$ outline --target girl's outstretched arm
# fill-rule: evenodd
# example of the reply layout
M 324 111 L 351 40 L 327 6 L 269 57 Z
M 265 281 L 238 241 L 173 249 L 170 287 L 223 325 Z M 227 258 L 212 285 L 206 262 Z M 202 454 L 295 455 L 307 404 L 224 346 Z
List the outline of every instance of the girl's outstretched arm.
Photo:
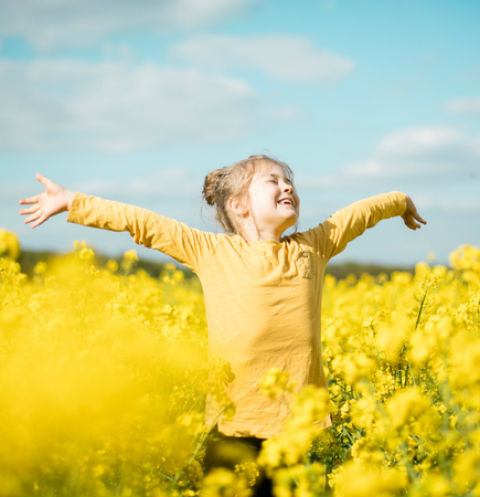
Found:
M 75 192 L 70 191 L 37 172 L 36 179 L 45 186 L 45 191 L 32 197 L 21 199 L 18 204 L 25 205 L 31 205 L 31 207 L 19 210 L 19 214 L 23 215 L 32 214 L 23 221 L 27 224 L 32 223 L 31 228 L 37 227 L 54 215 L 68 210 L 75 196 Z
M 216 235 L 192 228 L 178 221 L 139 207 L 67 190 L 60 185 L 37 173 L 37 178 L 45 187 L 46 191 L 35 196 L 20 200 L 19 204 L 31 204 L 28 208 L 20 210 L 20 214 L 31 214 L 25 219 L 25 223 L 32 223 L 32 228 L 38 226 L 54 215 L 64 211 L 68 211 L 67 221 L 87 226 L 114 231 L 128 231 L 136 243 L 165 253 L 193 270 L 197 271 L 204 256 L 213 252 L 216 244 Z
M 316 245 L 325 259 L 328 260 L 344 250 L 347 244 L 360 235 L 367 229 L 376 225 L 379 221 L 396 216 L 401 216 L 406 226 L 414 231 L 427 222 L 419 215 L 413 202 L 409 196 L 399 191 L 395 191 L 385 194 L 381 194 L 358 201 L 336 212 L 316 228 L 310 230 L 314 237 Z

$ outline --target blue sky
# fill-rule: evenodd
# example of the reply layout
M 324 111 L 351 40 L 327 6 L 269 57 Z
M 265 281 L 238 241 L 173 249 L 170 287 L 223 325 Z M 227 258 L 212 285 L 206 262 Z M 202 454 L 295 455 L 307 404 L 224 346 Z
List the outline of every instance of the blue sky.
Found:
M 398 219 L 384 221 L 355 241 L 336 259 L 411 265 L 433 252 L 441 264 L 447 261 L 448 253 L 461 244 L 480 244 L 480 3 L 473 0 L 406 0 L 401 2 L 337 0 L 298 1 L 222 0 L 102 1 L 0 0 L 0 162 L 2 174 L 0 227 L 16 232 L 24 248 L 69 250 L 74 240 L 85 240 L 99 251 L 113 255 L 135 247 L 141 256 L 160 259 L 162 255 L 135 246 L 127 234 L 111 233 L 68 224 L 64 213 L 32 231 L 18 214 L 17 200 L 42 190 L 33 177 L 37 170 L 70 189 L 140 205 L 205 230 L 218 230 L 211 209 L 201 204 L 201 190 L 205 173 L 257 153 L 266 153 L 291 164 L 302 201 L 300 229 L 306 229 L 326 219 L 334 211 L 354 201 L 383 191 L 402 190 L 411 196 L 429 225 L 413 233 Z

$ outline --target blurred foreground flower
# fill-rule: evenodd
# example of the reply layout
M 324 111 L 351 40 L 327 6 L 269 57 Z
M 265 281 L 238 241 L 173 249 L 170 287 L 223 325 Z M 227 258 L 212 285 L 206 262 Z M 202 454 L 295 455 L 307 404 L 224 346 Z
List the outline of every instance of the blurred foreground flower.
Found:
M 1 229 L 0 230 L 0 257 L 8 257 L 14 260 L 18 259 L 20 252 L 20 245 L 19 241 L 17 237 L 14 233 Z

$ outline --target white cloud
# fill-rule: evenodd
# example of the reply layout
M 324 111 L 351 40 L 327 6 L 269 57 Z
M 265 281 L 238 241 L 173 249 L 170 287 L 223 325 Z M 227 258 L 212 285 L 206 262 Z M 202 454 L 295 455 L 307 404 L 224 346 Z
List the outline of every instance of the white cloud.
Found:
M 448 211 L 457 211 L 480 212 L 480 198 L 468 196 L 462 197 L 456 197 L 453 202 L 451 195 L 433 195 L 425 192 L 424 194 L 415 196 L 415 203 L 418 208 L 422 210 L 426 209 Z
M 111 43 L 107 42 L 102 45 L 101 50 L 102 54 L 105 59 L 113 59 L 127 61 L 133 61 L 136 54 L 135 50 L 127 44 L 123 43 Z
M 443 182 L 477 176 L 479 172 L 480 154 L 477 143 L 454 128 L 443 126 L 426 126 L 413 128 L 390 134 L 381 140 L 371 158 L 365 161 L 349 165 L 344 169 L 343 174 L 348 176 L 357 177 L 364 176 L 372 178 L 410 178 L 418 180 L 427 178 L 433 182 Z
M 318 49 L 306 38 L 281 35 L 273 35 L 242 37 L 238 37 L 214 35 L 203 35 L 186 40 L 175 45 L 169 50 L 170 56 L 179 57 L 191 63 L 205 65 L 218 69 L 239 68 L 254 68 L 271 76 L 291 81 L 310 82 L 321 84 L 336 82 L 353 69 L 354 64 L 349 58 L 343 57 L 328 51 Z
M 426 126 L 397 131 L 381 139 L 370 156 L 364 160 L 348 164 L 331 173 L 314 176 L 297 175 L 297 185 L 308 194 L 321 189 L 323 197 L 349 197 L 361 190 L 366 197 L 382 191 L 402 190 L 414 195 L 419 201 L 419 207 L 440 207 L 450 203 L 451 209 L 479 210 L 480 172 L 480 142 L 477 137 L 470 137 L 454 128 L 442 126 Z
M 461 114 L 473 115 L 480 116 L 480 97 L 473 97 L 471 98 L 455 99 L 448 102 L 444 105 L 444 109 L 449 112 Z
M 224 18 L 233 15 L 252 3 L 253 0 L 143 0 L 139 3 L 128 0 L 84 0 L 80 2 L 73 0 L 0 0 L 0 32 L 7 36 L 23 36 L 39 49 L 49 50 L 59 44 L 78 46 L 88 45 L 104 36 L 124 30 L 133 30 L 141 28 L 149 28 L 156 31 L 170 31 L 177 28 L 190 29 L 210 24 Z
M 255 132 L 261 124 L 273 117 L 288 118 L 293 115 L 291 109 L 269 109 L 262 105 L 257 94 L 248 84 L 238 79 L 216 75 L 206 75 L 194 69 L 177 69 L 148 64 L 134 66 L 124 62 L 111 62 L 93 63 L 60 59 L 23 62 L 0 59 L 0 149 L 89 147 L 119 152 L 186 141 L 219 142 Z
M 150 201 L 153 197 L 163 202 L 165 199 L 182 201 L 189 200 L 200 195 L 200 188 L 201 182 L 197 177 L 193 177 L 191 172 L 183 167 L 175 167 L 177 168 L 162 169 L 154 173 L 148 175 L 136 176 L 127 184 L 123 181 L 119 181 L 114 178 L 106 180 L 95 179 L 73 185 L 70 188 L 77 191 L 88 192 L 87 194 L 101 196 L 107 198 L 139 198 Z

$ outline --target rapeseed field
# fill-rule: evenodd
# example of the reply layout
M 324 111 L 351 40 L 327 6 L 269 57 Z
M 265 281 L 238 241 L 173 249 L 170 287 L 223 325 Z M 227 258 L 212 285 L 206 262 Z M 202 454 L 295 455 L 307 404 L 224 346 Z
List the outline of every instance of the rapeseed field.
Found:
M 324 364 L 329 383 L 329 393 L 310 386 L 298 392 L 284 372 L 272 370 L 260 382 L 264 395 L 281 396 L 290 404 L 292 414 L 282 432 L 265 443 L 256 464 L 239 464 L 234 471 L 217 470 L 204 477 L 201 464 L 210 428 L 203 423 L 205 395 L 213 395 L 221 407 L 220 416 L 228 416 L 234 409 L 224 387 L 232 377 L 227 364 L 207 362 L 207 331 L 200 285 L 196 279 L 188 279 L 171 264 L 156 278 L 135 269 L 136 251 L 127 251 L 121 264 L 110 260 L 103 268 L 95 264 L 95 252 L 79 242 L 71 253 L 37 264 L 31 278 L 22 273 L 16 260 L 19 242 L 10 234 L 0 233 L 0 334 L 0 497 L 42 496 L 88 497 L 249 496 L 259 465 L 273 477 L 277 497 L 480 496 L 480 249 L 464 245 L 450 255 L 450 267 L 419 263 L 414 272 L 336 280 L 327 274 L 324 285 L 322 339 Z M 330 409 L 334 426 L 323 431 L 315 424 Z

